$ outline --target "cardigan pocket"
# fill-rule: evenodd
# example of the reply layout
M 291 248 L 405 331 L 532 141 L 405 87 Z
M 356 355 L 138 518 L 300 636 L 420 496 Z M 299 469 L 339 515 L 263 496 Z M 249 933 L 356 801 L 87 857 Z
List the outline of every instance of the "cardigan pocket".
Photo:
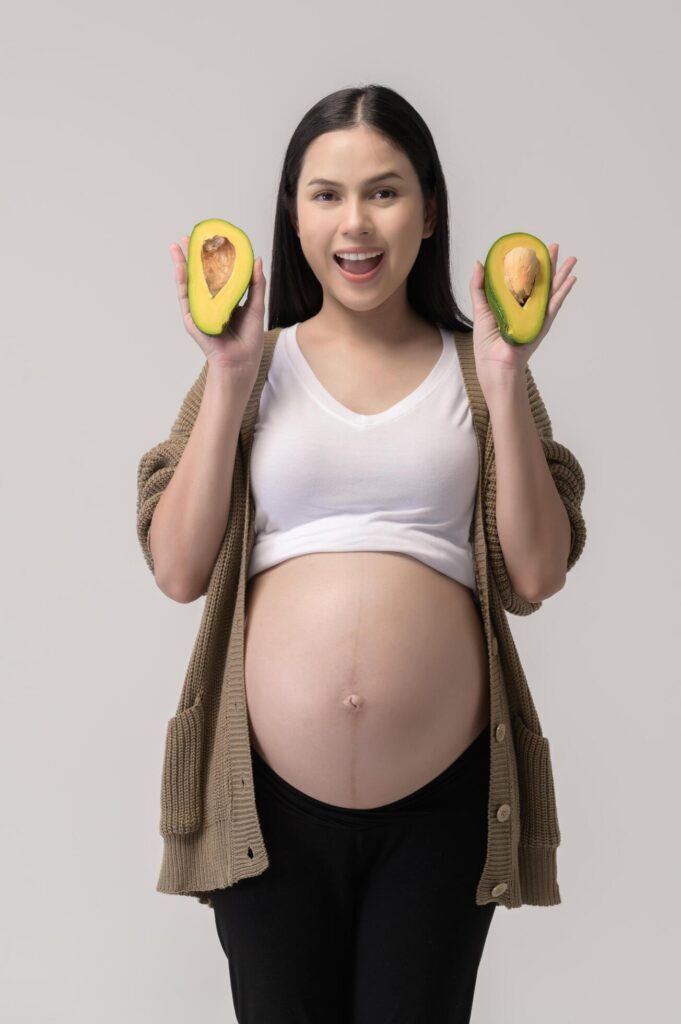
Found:
M 201 781 L 202 751 L 204 731 L 204 707 L 200 700 L 194 705 L 179 712 L 170 719 L 167 726 L 162 785 L 160 835 L 191 833 L 201 827 L 202 813 L 202 788 Z
M 512 718 L 514 742 L 516 751 L 518 778 L 520 793 L 520 818 L 521 822 L 520 843 L 529 846 L 558 846 L 561 840 L 550 755 L 550 747 L 548 738 L 529 729 L 518 714 L 514 713 Z

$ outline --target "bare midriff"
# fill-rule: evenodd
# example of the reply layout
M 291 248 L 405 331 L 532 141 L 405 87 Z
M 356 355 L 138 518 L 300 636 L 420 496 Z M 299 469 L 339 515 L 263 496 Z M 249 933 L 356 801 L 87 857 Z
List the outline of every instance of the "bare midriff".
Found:
M 340 807 L 369 808 L 389 803 L 417 790 L 443 771 L 471 744 L 489 722 L 489 678 L 485 638 L 471 589 L 412 557 L 398 552 L 353 551 L 312 553 L 291 558 L 251 577 L 246 593 L 245 676 L 251 744 L 276 773 L 304 793 Z

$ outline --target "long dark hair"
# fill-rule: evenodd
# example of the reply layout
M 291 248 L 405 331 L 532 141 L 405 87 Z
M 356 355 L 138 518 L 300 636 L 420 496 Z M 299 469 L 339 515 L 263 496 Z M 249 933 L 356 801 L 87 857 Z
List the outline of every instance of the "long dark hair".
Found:
M 425 198 L 435 198 L 437 206 L 437 223 L 431 236 L 424 239 L 407 280 L 407 300 L 418 315 L 442 328 L 471 333 L 473 322 L 460 311 L 453 294 L 449 266 L 449 226 L 447 189 L 441 165 L 432 136 L 425 122 L 407 100 L 387 86 L 371 85 L 341 89 L 319 100 L 302 118 L 295 130 L 286 151 L 277 198 L 270 279 L 268 329 L 304 321 L 317 313 L 323 305 L 322 287 L 308 264 L 291 220 L 295 216 L 298 181 L 306 150 L 314 139 L 324 133 L 353 127 L 362 123 L 377 131 L 408 156 L 416 172 Z

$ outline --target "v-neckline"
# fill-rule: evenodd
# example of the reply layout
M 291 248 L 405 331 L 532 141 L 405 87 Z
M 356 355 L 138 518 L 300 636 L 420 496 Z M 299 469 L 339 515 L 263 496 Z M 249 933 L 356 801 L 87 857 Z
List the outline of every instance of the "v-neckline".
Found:
M 425 378 L 408 394 L 388 408 L 374 414 L 362 414 L 350 409 L 334 397 L 320 382 L 301 350 L 297 337 L 298 322 L 285 329 L 285 350 L 306 389 L 315 397 L 322 406 L 348 423 L 359 428 L 373 427 L 392 420 L 413 408 L 434 388 L 447 368 L 453 354 L 453 340 L 445 330 L 438 325 L 442 343 L 442 350 L 438 359 Z

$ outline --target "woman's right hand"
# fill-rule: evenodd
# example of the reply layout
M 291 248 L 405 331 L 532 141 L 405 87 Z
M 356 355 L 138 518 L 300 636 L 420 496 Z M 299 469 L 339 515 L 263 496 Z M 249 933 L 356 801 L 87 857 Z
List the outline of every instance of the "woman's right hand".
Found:
M 179 301 L 185 329 L 201 348 L 209 363 L 219 369 L 235 373 L 241 372 L 252 378 L 256 377 L 264 346 L 264 329 L 263 322 L 264 312 L 265 280 L 260 257 L 256 258 L 245 304 L 233 309 L 228 325 L 220 335 L 215 336 L 202 333 L 193 321 L 189 307 L 187 287 L 187 252 L 189 236 L 182 236 L 180 245 L 173 243 L 169 248 L 175 267 L 175 277 Z

